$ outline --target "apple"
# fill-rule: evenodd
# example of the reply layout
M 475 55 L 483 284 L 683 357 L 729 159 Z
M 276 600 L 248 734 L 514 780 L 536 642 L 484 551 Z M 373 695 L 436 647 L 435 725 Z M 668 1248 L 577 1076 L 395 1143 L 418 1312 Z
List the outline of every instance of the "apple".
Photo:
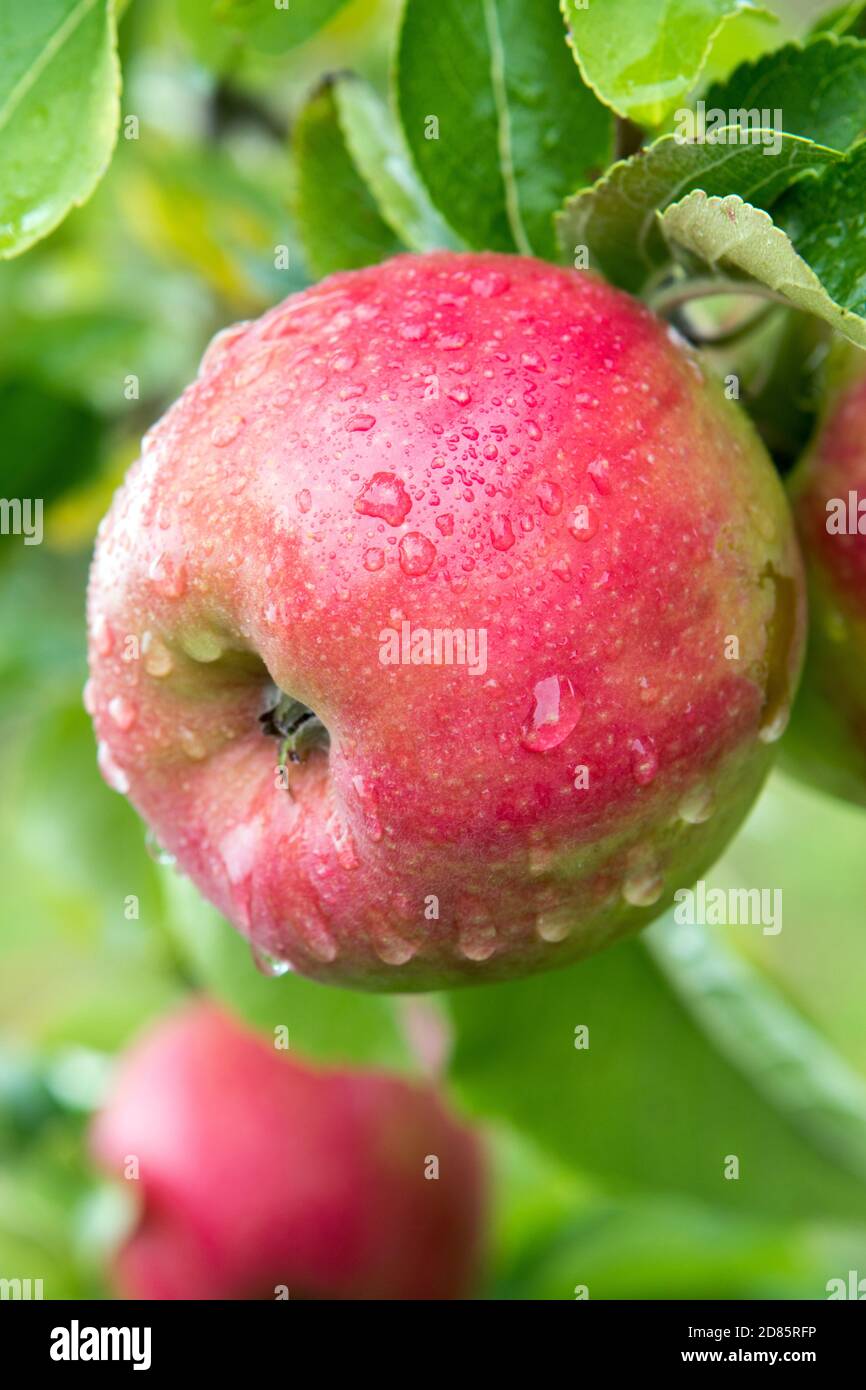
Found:
M 801 562 L 783 490 L 753 429 L 693 357 L 646 308 L 591 274 L 498 254 L 407 256 L 331 278 L 219 336 L 206 353 L 199 376 L 150 434 L 99 532 L 89 592 L 91 678 L 87 690 L 104 777 L 130 798 L 176 863 L 249 939 L 264 965 L 363 989 L 407 991 L 499 979 L 568 963 L 646 924 L 716 858 L 747 812 L 766 774 L 796 686 L 805 626 Z
M 324 1069 L 294 1059 L 208 1002 L 197 1002 L 158 1022 L 122 1058 L 110 1098 L 95 1120 L 91 1137 L 94 1156 L 108 1173 L 140 1186 L 140 1220 L 118 1253 L 111 1280 L 121 1296 L 138 1299 L 239 1299 L 250 1298 L 455 1299 L 472 1294 L 479 1266 L 485 1210 L 485 1168 L 478 1138 L 448 1114 L 434 1088 L 373 1072 Z
M 783 746 L 785 765 L 809 784 L 860 805 L 866 805 L 866 354 L 855 348 L 838 346 L 830 361 L 828 390 L 816 436 L 790 478 L 790 492 L 807 565 L 810 617 L 807 658 L 801 688 Z

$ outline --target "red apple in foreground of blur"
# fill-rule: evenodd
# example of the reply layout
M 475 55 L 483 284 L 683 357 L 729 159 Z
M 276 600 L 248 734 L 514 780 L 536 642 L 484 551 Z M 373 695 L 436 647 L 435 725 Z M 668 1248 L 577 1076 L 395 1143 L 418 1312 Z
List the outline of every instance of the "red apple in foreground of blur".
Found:
M 512 976 L 569 962 L 647 923 L 714 860 L 744 817 L 763 780 L 800 671 L 804 610 L 799 555 L 781 485 L 749 424 L 648 310 L 594 277 L 515 256 L 434 254 L 335 276 L 215 340 L 196 381 L 151 433 L 100 531 L 89 592 L 91 680 L 87 692 L 105 778 L 129 797 L 181 868 L 261 952 L 318 979 L 372 989 L 412 990 Z
M 789 732 L 783 744 L 786 766 L 810 784 L 861 805 L 866 805 L 866 353 L 849 346 L 838 346 L 832 360 L 828 395 L 815 439 L 790 478 L 790 490 L 807 566 L 810 606 L 810 624 L 806 665 Z
M 97 1160 L 111 1175 L 126 1176 L 135 1159 L 142 1204 L 139 1224 L 119 1252 L 112 1280 L 123 1297 L 150 1299 L 229 1299 L 286 1297 L 358 1299 L 453 1299 L 471 1295 L 478 1270 L 484 1211 L 484 1174 L 479 1141 L 447 1113 L 433 1089 L 374 1072 L 334 1070 L 299 1063 L 210 1004 L 195 1004 L 156 1024 L 122 1060 L 110 1099 L 93 1124 L 92 1147 Z

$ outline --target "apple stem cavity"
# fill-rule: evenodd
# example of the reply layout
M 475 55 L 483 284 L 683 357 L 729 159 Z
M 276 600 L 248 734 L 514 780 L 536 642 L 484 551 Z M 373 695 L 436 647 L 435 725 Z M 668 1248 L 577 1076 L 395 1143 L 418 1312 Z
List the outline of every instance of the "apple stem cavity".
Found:
M 279 762 L 279 767 L 285 770 L 289 764 L 303 764 L 315 750 L 327 754 L 330 747 L 330 735 L 326 726 L 314 711 L 292 696 L 280 691 L 276 703 L 259 718 L 264 734 L 281 739 Z M 291 796 L 291 787 L 287 780 L 286 786 Z

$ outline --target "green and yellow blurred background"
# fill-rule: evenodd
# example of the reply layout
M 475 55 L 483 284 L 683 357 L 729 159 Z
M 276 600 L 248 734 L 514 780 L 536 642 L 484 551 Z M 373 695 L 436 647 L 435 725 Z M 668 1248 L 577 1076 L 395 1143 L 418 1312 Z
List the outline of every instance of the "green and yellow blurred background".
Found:
M 122 12 L 123 126 L 110 170 L 91 200 L 28 254 L 0 265 L 0 429 L 3 496 L 45 498 L 45 537 L 36 547 L 11 534 L 0 543 L 0 1278 L 42 1278 L 47 1298 L 104 1296 L 103 1259 L 129 1219 L 128 1204 L 88 1167 L 82 1135 L 103 1092 L 115 1052 L 145 1024 L 193 989 L 212 991 L 261 1028 L 287 1022 L 298 1053 L 416 1072 L 425 1066 L 413 1041 L 442 1019 L 453 1039 L 447 1085 L 491 1136 L 497 1185 L 487 1297 L 571 1299 L 585 1285 L 593 1298 L 825 1298 L 827 1280 L 866 1270 L 866 821 L 863 814 L 804 791 L 777 774 L 710 883 L 781 888 L 785 926 L 777 936 L 731 927 L 707 949 L 663 929 L 562 975 L 407 1004 L 256 975 L 242 942 L 161 859 L 129 805 L 102 784 L 83 701 L 85 580 L 95 529 L 145 430 L 192 377 L 205 344 L 226 323 L 253 316 L 309 281 L 291 220 L 292 112 L 322 72 L 351 66 L 385 89 L 396 3 L 353 2 L 318 37 L 281 57 L 259 56 L 207 24 L 200 0 L 135 0 Z M 584 1024 L 613 1059 L 586 1080 L 574 1030 Z M 722 1177 L 728 1154 L 741 1156 L 740 1183 Z

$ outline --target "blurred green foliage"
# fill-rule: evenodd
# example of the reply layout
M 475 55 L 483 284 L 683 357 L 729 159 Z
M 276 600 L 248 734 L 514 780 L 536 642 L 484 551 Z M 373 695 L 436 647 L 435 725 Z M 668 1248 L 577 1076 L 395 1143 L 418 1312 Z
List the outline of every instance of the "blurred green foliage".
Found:
M 323 74 L 351 66 L 384 95 L 398 6 L 391 0 L 326 5 L 333 21 L 299 48 L 275 54 L 250 26 L 251 7 L 242 0 L 133 0 L 121 12 L 120 51 L 124 74 L 120 137 L 109 172 L 90 201 L 23 257 L 0 265 L 0 396 L 4 494 L 45 498 L 45 542 L 28 548 L 15 536 L 0 544 L 0 1277 L 43 1278 L 48 1298 L 102 1293 L 101 1258 L 130 1219 L 87 1163 L 85 1131 L 118 1047 L 191 989 L 207 989 L 264 1031 L 284 1023 L 298 1052 L 335 1060 L 421 1071 L 403 1003 L 256 974 L 240 938 L 168 867 L 152 859 L 141 822 L 97 774 L 92 732 L 83 710 L 85 573 L 96 525 L 148 425 L 184 387 L 212 333 L 234 319 L 256 314 L 309 279 L 292 216 L 305 140 L 324 139 L 348 179 L 354 171 L 332 109 L 303 108 L 300 151 L 292 141 L 298 113 Z M 646 943 L 632 942 L 569 972 L 430 1001 L 440 1027 L 454 1030 L 449 1084 L 456 1099 L 488 1128 L 496 1175 L 495 1234 L 485 1293 L 507 1298 L 617 1297 L 823 1297 L 826 1279 L 866 1265 L 866 1182 L 840 1150 L 831 1116 L 803 1129 L 755 1064 L 715 1033 Z M 839 1076 L 866 1078 L 866 947 L 862 928 L 866 881 L 862 816 L 775 777 L 710 883 L 782 887 L 786 919 L 778 937 L 747 926 L 715 934 L 721 960 L 728 953 L 774 1001 L 772 1019 L 810 1024 Z M 739 28 L 726 59 L 718 38 L 711 71 L 721 73 L 752 51 Z M 725 1182 L 722 1162 L 729 1151 L 742 1156 L 742 1181 Z M 380 218 L 378 254 L 387 254 L 394 233 Z M 590 1049 L 575 1050 L 574 1029 L 589 1025 Z M 766 25 L 756 23 L 751 42 L 767 47 Z M 321 218 L 340 216 L 334 202 L 322 202 Z

